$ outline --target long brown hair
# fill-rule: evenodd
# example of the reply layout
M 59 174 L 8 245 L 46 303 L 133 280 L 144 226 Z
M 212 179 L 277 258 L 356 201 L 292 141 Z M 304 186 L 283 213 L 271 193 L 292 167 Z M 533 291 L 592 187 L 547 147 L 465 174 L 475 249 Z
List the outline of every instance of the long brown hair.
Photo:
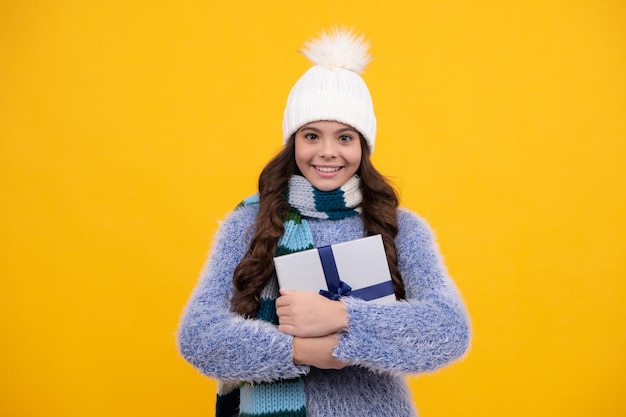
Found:
M 283 220 L 289 210 L 289 206 L 284 197 L 290 176 L 299 173 L 295 160 L 295 135 L 290 138 L 285 146 L 265 167 L 260 174 L 258 185 L 260 201 L 258 214 L 252 227 L 254 231 L 246 256 L 235 268 L 233 279 L 235 291 L 231 303 L 233 310 L 246 317 L 255 317 L 259 309 L 261 292 L 274 274 L 273 258 L 277 248 L 278 241 L 284 232 Z M 396 212 L 399 203 L 396 191 L 375 168 L 370 159 L 371 150 L 361 135 L 362 158 L 359 173 L 361 179 L 360 186 L 363 197 L 361 216 L 366 236 L 378 234 L 382 235 L 396 298 L 405 299 L 405 288 L 397 266 L 397 254 L 394 240 L 398 231 Z

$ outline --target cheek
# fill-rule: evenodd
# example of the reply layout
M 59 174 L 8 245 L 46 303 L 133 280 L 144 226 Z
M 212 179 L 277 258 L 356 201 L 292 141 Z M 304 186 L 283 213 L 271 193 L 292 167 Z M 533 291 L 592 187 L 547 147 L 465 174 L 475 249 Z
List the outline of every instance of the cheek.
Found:
M 295 158 L 296 164 L 300 170 L 307 164 L 310 158 L 306 150 L 301 147 L 296 146 L 295 153 Z
M 360 166 L 362 157 L 362 152 L 361 143 L 357 142 L 352 145 L 355 145 L 350 148 L 350 153 L 346 156 L 348 158 L 350 164 Z
M 350 165 L 356 165 L 357 167 L 360 166 L 362 155 L 360 150 L 359 148 L 357 152 L 356 150 L 349 155 L 345 156 Z
M 302 173 L 306 170 L 305 169 L 306 164 L 302 161 L 300 159 L 296 158 L 296 165 L 301 174 Z

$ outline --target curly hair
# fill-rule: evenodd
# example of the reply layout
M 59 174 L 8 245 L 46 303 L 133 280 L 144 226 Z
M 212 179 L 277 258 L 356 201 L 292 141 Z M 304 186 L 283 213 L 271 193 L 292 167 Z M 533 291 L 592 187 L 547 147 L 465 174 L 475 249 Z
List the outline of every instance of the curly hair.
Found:
M 290 177 L 300 173 L 295 161 L 295 134 L 289 140 L 283 149 L 265 166 L 260 175 L 258 183 L 259 197 L 259 212 L 252 227 L 254 231 L 246 256 L 236 267 L 233 276 L 234 294 L 231 300 L 232 310 L 246 317 L 255 317 L 260 307 L 260 296 L 263 289 L 275 273 L 273 260 L 279 240 L 284 232 L 283 220 L 288 213 L 290 207 L 284 196 Z M 375 168 L 370 159 L 371 152 L 364 138 L 360 136 L 362 156 L 358 173 L 361 179 L 360 188 L 363 198 L 361 216 L 366 236 L 381 234 L 385 249 L 395 294 L 397 299 L 405 299 L 405 288 L 397 264 L 397 254 L 394 241 L 398 231 L 396 212 L 399 204 L 397 192 Z

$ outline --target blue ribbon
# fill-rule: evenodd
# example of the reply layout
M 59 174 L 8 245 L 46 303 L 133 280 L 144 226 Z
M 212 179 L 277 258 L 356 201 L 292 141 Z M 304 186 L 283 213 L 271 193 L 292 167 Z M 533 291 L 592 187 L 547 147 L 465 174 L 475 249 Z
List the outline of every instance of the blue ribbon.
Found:
M 319 291 L 320 294 L 332 300 L 338 300 L 342 297 L 351 295 L 358 298 L 368 301 L 390 295 L 394 294 L 393 285 L 391 281 L 387 281 L 357 290 L 353 290 L 349 285 L 340 279 L 331 245 L 318 248 L 318 253 L 320 258 L 328 289 L 328 291 L 324 290 Z
M 331 246 L 326 246 L 318 248 L 318 252 L 321 262 L 326 281 L 328 287 L 328 291 L 324 290 L 319 291 L 320 294 L 332 300 L 337 300 L 341 297 L 350 295 L 352 289 L 349 285 L 342 281 L 340 279 L 333 253 Z

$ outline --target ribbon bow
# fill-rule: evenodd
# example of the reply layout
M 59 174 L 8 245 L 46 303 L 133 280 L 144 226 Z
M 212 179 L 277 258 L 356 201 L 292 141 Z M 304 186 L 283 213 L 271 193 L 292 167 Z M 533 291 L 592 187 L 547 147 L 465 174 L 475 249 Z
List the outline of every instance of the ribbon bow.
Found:
M 328 290 L 320 289 L 319 294 L 331 300 L 338 300 L 344 296 L 350 296 L 368 301 L 388 296 L 394 294 L 394 288 L 391 280 L 384 281 L 376 284 L 354 290 L 346 283 L 341 281 L 331 246 L 325 246 L 317 249 L 320 259 Z
M 318 253 L 320 258 L 326 281 L 328 290 L 321 289 L 318 293 L 332 300 L 339 300 L 342 296 L 346 296 L 350 295 L 352 288 L 346 283 L 340 280 L 339 275 L 331 246 L 326 246 L 318 248 Z
M 325 290 L 321 289 L 318 293 L 329 299 L 336 301 L 340 299 L 341 297 L 350 295 L 353 289 L 346 283 L 342 281 L 339 281 L 339 285 L 335 288 L 335 292 Z

